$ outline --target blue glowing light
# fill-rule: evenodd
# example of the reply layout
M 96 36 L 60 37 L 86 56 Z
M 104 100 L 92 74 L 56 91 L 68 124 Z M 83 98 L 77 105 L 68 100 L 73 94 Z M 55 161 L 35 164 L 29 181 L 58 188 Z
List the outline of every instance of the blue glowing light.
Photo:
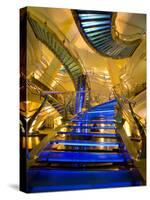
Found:
M 94 19 L 100 19 L 109 18 L 112 16 L 108 14 L 79 14 L 79 16 L 81 20 Z
M 84 128 L 89 129 L 109 129 L 113 130 L 117 128 L 113 126 L 77 126 L 73 125 L 75 126 L 65 126 L 68 128 L 72 128 L 72 129 L 77 128 L 86 129 Z
M 105 29 L 107 30 L 95 31 L 97 32 L 87 33 L 88 38 L 89 37 L 93 37 L 97 35 L 101 36 L 99 35 L 103 36 L 102 37 L 107 34 L 111 34 L 111 31 L 108 29 L 109 30 Z
M 93 141 L 73 140 L 54 140 L 56 141 L 52 141 L 48 144 L 62 144 L 66 146 L 101 146 L 110 147 L 114 146 L 118 147 L 120 144 L 120 142 L 101 142 Z
M 30 180 L 29 185 L 28 192 L 42 192 L 51 191 L 66 190 L 87 189 L 116 187 L 135 186 L 141 185 L 141 181 L 139 175 L 135 170 L 130 172 L 129 170 L 98 170 L 92 171 L 94 170 L 65 170 L 61 169 L 53 170 L 35 168 L 35 169 L 31 168 L 33 169 L 28 170 L 28 177 Z M 131 175 L 131 174 L 131 173 L 135 175 Z
M 47 151 L 43 151 L 43 152 L 39 154 L 39 156 L 38 161 L 45 162 L 45 161 L 58 162 L 75 162 L 92 163 L 102 163 L 107 162 L 111 163 L 118 162 L 125 162 L 126 159 L 122 153 L 99 153 L 91 152 L 93 153 L 85 152 L 73 152 L 65 151 L 67 152 L 62 151 L 56 152 L 57 151 L 51 152 Z M 130 160 L 129 156 L 127 159 Z
M 113 138 L 119 137 L 119 134 L 113 133 L 97 133 L 93 132 L 95 133 L 89 132 L 91 133 L 77 132 L 59 132 L 56 134 L 63 134 L 75 136 L 81 136 L 90 137 L 88 136 L 95 137 L 101 137 L 106 138 L 109 137 L 107 138 L 111 137 L 115 137 Z
M 93 27 L 89 28 L 85 28 L 84 31 L 87 33 L 99 30 L 103 30 L 104 29 L 112 27 L 109 25 L 104 25 L 106 26 Z
M 81 22 L 81 23 L 83 27 L 87 27 L 99 25 L 109 24 L 112 22 L 109 20 L 106 20 L 102 21 L 95 21 Z
M 104 37 L 101 35 L 89 37 L 92 42 L 97 41 L 102 41 L 106 39 L 107 38 L 111 38 L 113 37 L 109 34 L 111 33 L 109 33 L 105 34 L 105 37 Z

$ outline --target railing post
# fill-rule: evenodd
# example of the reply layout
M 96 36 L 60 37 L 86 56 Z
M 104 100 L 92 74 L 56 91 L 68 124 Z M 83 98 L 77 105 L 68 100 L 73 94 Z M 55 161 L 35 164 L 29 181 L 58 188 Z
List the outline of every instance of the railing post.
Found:
M 76 95 L 75 110 L 75 114 L 77 114 L 81 112 L 82 112 L 82 108 L 84 104 L 85 95 L 85 91 L 86 77 L 87 76 L 83 75 L 79 77 L 78 80 L 77 91 Z M 78 132 L 81 132 L 81 129 L 79 128 L 78 127 L 76 131 Z M 81 122 L 79 122 L 78 121 L 77 126 L 81 126 Z
M 129 102 L 129 107 L 134 120 L 136 124 L 138 129 L 141 136 L 142 142 L 142 146 L 140 154 L 139 153 L 139 158 L 142 159 L 144 158 L 145 160 L 146 156 L 146 137 L 145 132 L 143 127 L 139 122 L 139 121 L 136 116 L 131 105 L 131 102 Z
M 84 103 L 85 95 L 85 91 L 86 77 L 87 76 L 83 75 L 79 77 L 78 80 L 77 92 L 76 97 L 75 110 L 75 114 L 79 113 L 83 110 L 82 109 Z

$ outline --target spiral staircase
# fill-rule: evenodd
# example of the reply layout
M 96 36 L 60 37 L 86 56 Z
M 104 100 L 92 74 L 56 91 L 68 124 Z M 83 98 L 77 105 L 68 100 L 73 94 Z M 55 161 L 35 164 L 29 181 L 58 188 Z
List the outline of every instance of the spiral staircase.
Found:
M 28 14 L 28 20 L 31 26 L 34 33 L 38 40 L 39 40 L 47 46 L 55 55 L 60 61 L 70 76 L 74 84 L 75 88 L 77 88 L 78 82 L 79 76 L 80 78 L 83 74 L 83 68 L 77 59 L 65 46 L 65 38 L 62 42 L 59 38 L 53 31 L 49 29 L 47 25 L 41 22 Z M 87 88 L 88 90 L 88 86 L 87 84 Z
M 114 24 L 116 16 L 116 14 L 111 12 L 98 11 L 78 10 L 72 11 L 72 12 L 79 30 L 86 41 L 94 50 L 104 56 L 113 58 L 117 59 L 129 57 L 131 56 L 139 45 L 141 41 L 142 40 L 138 39 L 131 41 L 125 41 L 120 39 L 116 33 L 114 29 Z

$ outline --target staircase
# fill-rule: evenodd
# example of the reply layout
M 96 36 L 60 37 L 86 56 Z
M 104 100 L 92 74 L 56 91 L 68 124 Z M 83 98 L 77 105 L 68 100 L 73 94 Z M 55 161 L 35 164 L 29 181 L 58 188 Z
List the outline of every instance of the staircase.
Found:
M 46 146 L 42 152 L 40 152 L 36 161 L 36 165 L 28 170 L 29 186 L 28 184 L 29 192 L 51 191 L 75 189 L 101 188 L 131 186 L 138 186 L 143 184 L 143 181 L 138 171 L 134 166 L 131 158 L 127 151 L 119 134 L 116 129 L 115 111 L 115 107 L 117 103 L 115 99 L 112 100 L 80 113 L 68 123 L 66 127 L 67 131 L 58 131 L 55 139 L 50 141 Z
M 63 42 L 47 25 L 46 23 L 42 23 L 41 21 L 36 19 L 28 13 L 28 20 L 37 39 L 39 40 L 47 46 L 55 55 L 60 61 L 70 76 L 75 86 L 75 88 L 77 88 L 78 82 L 79 77 L 83 75 L 83 68 L 76 57 L 69 51 L 65 45 L 65 40 L 68 40 L 64 38 Z
M 77 25 L 85 40 L 89 43 L 91 47 L 95 49 L 96 51 L 105 56 L 119 59 L 120 58 L 125 58 L 131 56 L 139 45 L 140 43 L 140 39 L 138 39 L 131 41 L 126 41 L 122 40 L 116 35 L 114 30 L 115 24 L 114 24 L 116 16 L 116 14 L 112 12 L 97 11 L 77 10 L 72 12 L 74 13 L 73 14 Z
M 29 95 L 31 93 L 32 95 L 36 95 L 39 99 L 39 95 L 40 97 L 42 93 L 44 91 L 52 91 L 52 88 L 51 90 L 45 85 L 37 79 L 36 80 L 33 76 L 30 82 L 30 80 L 27 81 Z M 50 95 L 47 95 L 47 100 L 53 108 L 55 108 L 60 115 L 63 116 L 64 114 L 64 105 L 63 103 L 58 101 L 57 99 L 57 95 L 52 94 L 48 94 Z

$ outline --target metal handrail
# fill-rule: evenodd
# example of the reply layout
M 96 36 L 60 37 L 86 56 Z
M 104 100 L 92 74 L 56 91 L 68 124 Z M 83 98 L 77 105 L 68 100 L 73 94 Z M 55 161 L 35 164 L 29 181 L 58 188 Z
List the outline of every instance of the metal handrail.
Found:
M 145 129 L 144 125 L 140 123 L 140 121 L 137 116 L 137 115 L 133 110 L 132 105 L 131 105 L 133 102 L 124 97 L 120 96 L 114 91 L 114 94 L 118 101 L 118 103 L 120 107 L 123 111 L 127 118 L 131 120 L 129 121 L 135 124 L 136 124 L 138 130 L 140 134 L 142 142 L 142 147 L 140 152 L 139 153 L 138 158 L 141 159 L 146 157 L 146 138 Z M 129 111 L 126 107 L 126 103 L 127 103 L 129 107 Z
M 51 81 L 54 81 L 58 84 L 54 87 L 57 88 L 59 86 L 61 89 L 65 91 L 65 89 L 60 83 L 60 82 L 54 79 Z M 54 78 L 52 76 L 47 74 L 48 73 L 44 73 L 44 76 L 51 78 Z M 52 90 L 55 89 L 48 84 L 51 90 L 52 88 Z M 43 79 L 42 77 L 41 79 Z M 34 75 L 33 74 L 33 76 L 34 76 Z M 45 79 L 44 80 L 45 82 Z
M 141 32 L 142 33 L 137 33 L 130 35 L 124 34 L 117 31 L 116 27 L 114 27 L 114 31 L 116 35 L 117 35 L 120 40 L 125 41 L 134 41 L 142 38 L 145 33 L 145 31 Z

